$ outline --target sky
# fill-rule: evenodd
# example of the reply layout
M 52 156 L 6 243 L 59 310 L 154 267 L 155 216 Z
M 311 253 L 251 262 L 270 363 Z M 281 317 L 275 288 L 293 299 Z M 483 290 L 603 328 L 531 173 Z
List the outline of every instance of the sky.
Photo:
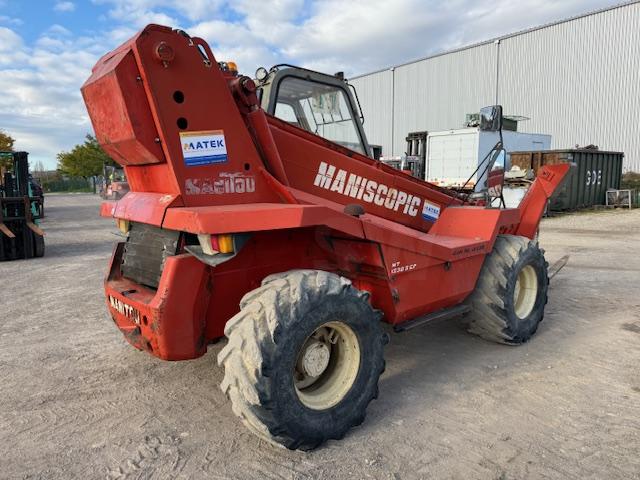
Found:
M 621 0 L 446 0 L 317 0 L 38 0 L 32 1 L 0 0 L 0 128 L 16 139 L 15 148 L 28 151 L 32 162 L 42 161 L 47 169 L 55 169 L 57 154 L 81 143 L 92 128 L 79 90 L 98 58 L 125 41 L 150 22 L 182 29 L 209 42 L 218 61 L 236 61 L 241 72 L 251 76 L 259 66 L 289 63 L 331 73 L 343 70 L 348 77 L 370 72 L 444 51 L 617 4 Z

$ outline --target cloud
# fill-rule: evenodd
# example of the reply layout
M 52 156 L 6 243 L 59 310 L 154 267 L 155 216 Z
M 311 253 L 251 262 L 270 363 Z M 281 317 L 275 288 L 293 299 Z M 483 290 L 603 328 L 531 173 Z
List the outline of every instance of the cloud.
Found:
M 134 23 L 139 24 L 147 19 L 155 17 L 159 15 L 167 19 L 173 20 L 172 26 L 176 26 L 176 16 L 183 17 L 192 22 L 203 21 L 219 16 L 220 9 L 227 3 L 223 0 L 191 0 L 187 2 L 183 0 L 92 0 L 93 4 L 110 6 L 109 14 L 111 18 L 118 20 L 125 21 L 129 18 Z M 168 10 L 171 12 L 166 14 L 160 12 L 160 10 Z
M 85 134 L 92 130 L 79 90 L 100 55 L 115 46 L 106 34 L 92 37 L 76 37 L 62 27 L 53 25 L 30 46 L 14 31 L 0 26 L 0 90 L 4 93 L 0 98 L 0 125 L 16 139 L 16 148 L 29 151 L 33 161 L 43 161 L 47 168 L 55 168 L 57 153 L 71 148 L 83 139 Z
M 66 28 L 58 24 L 53 24 L 47 29 L 47 33 L 51 34 L 56 35 L 66 36 L 67 37 L 72 35 L 72 32 Z
M 8 24 L 17 26 L 21 26 L 24 22 L 21 19 L 8 16 L 4 15 L 0 15 L 0 23 Z M 2 6 L 1 2 L 0 6 Z
M 24 44 L 22 38 L 12 30 L 6 27 L 0 27 L 0 68 L 5 68 L 17 64 L 26 60 L 27 56 L 24 51 Z M 0 73 L 0 79 L 2 76 Z
M 75 9 L 75 5 L 73 2 L 69 1 L 58 1 L 54 6 L 54 10 L 58 12 L 73 12 Z
M 243 73 L 252 74 L 257 66 L 269 66 L 279 62 L 279 57 L 274 51 L 249 29 L 241 24 L 235 24 L 222 21 L 211 21 L 197 24 L 188 30 L 189 34 L 204 38 L 210 44 L 217 61 L 235 61 Z
M 15 32 L 9 28 L 5 27 L 0 27 L 0 52 L 4 53 L 16 49 L 21 48 L 23 44 L 22 38 Z

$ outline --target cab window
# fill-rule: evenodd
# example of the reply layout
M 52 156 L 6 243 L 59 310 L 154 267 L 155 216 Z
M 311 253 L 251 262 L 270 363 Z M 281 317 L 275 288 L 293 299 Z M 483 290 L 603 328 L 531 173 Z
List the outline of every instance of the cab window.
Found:
M 276 105 L 275 116 L 287 122 L 296 126 L 300 127 L 300 125 L 293 106 L 286 103 L 278 102 Z
M 335 86 L 292 77 L 286 77 L 280 83 L 278 88 L 275 112 L 276 117 L 307 130 L 322 137 L 365 155 L 362 141 L 357 128 L 347 95 L 342 88 Z

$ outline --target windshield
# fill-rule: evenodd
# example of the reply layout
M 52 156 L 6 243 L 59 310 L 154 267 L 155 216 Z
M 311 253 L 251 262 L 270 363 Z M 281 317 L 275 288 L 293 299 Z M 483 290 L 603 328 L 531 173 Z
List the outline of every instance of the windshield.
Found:
M 348 98 L 344 90 L 336 86 L 311 81 L 292 77 L 282 79 L 278 89 L 275 116 L 294 125 L 360 153 L 365 154 L 362 142 L 354 120 Z

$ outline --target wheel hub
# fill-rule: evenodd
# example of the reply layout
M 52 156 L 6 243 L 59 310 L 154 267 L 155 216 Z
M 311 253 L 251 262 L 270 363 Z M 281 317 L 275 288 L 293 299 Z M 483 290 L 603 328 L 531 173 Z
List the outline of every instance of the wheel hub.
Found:
M 347 393 L 351 388 L 356 378 L 360 363 L 360 348 L 358 340 L 353 330 L 345 323 L 338 321 L 333 321 L 325 324 L 316 329 L 306 340 L 298 355 L 294 370 L 294 384 L 298 397 L 304 405 L 311 409 L 322 410 L 329 408 L 338 403 Z
M 313 339 L 306 347 L 301 357 L 301 362 L 300 369 L 307 375 L 311 377 L 318 377 L 324 372 L 329 364 L 330 356 L 330 348 L 324 343 Z
M 536 301 L 538 290 L 538 281 L 535 269 L 530 265 L 526 265 L 518 274 L 514 291 L 514 309 L 517 316 L 522 319 L 526 318 L 533 310 Z

